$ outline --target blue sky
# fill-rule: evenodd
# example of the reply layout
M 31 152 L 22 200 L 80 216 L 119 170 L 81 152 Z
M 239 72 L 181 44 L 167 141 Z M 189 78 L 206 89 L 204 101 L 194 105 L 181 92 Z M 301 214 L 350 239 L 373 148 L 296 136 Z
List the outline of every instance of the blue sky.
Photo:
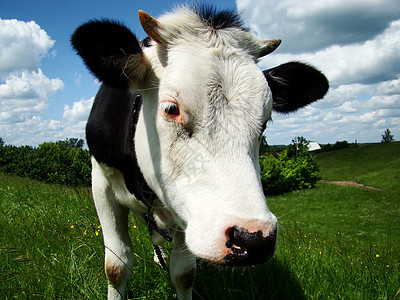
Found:
M 379 142 L 385 129 L 390 128 L 396 139 L 400 140 L 400 6 L 395 0 L 329 0 L 325 1 L 267 0 L 210 1 L 219 8 L 238 8 L 243 14 L 246 26 L 263 39 L 282 38 L 282 44 L 275 52 L 260 61 L 260 68 L 266 69 L 291 60 L 299 60 L 311 63 L 323 71 L 331 82 L 331 88 L 326 98 L 290 116 L 275 115 L 265 134 L 270 144 L 288 144 L 294 136 L 300 136 L 323 143 L 333 143 L 339 140 L 366 142 Z M 84 127 L 93 97 L 96 93 L 99 85 L 85 68 L 81 60 L 72 50 L 69 41 L 70 36 L 77 26 L 92 18 L 111 18 L 123 21 L 140 38 L 146 37 L 138 21 L 137 13 L 140 8 L 156 17 L 184 1 L 39 1 L 1 0 L 0 6 L 0 135 L 7 144 L 22 145 L 37 145 L 45 141 L 54 141 L 72 137 L 84 138 Z
M 13 0 L 2 0 L 0 4 L 0 19 L 15 19 L 28 22 L 34 20 L 56 43 L 50 51 L 55 51 L 55 54 L 50 55 L 41 60 L 41 68 L 49 78 L 60 78 L 65 84 L 64 88 L 52 96 L 51 104 L 42 116 L 43 119 L 52 118 L 62 118 L 64 105 L 80 99 L 88 99 L 97 93 L 98 85 L 94 84 L 93 77 L 86 70 L 81 60 L 71 48 L 69 39 L 76 27 L 90 19 L 101 18 L 108 18 L 120 20 L 141 38 L 147 37 L 141 28 L 137 17 L 139 8 L 155 16 L 166 12 L 176 5 L 180 1 L 161 0 L 141 1 L 128 0 L 108 1 L 103 0 L 89 1 L 55 1 L 37 0 L 33 1 Z M 235 1 L 217 1 L 217 7 L 236 9 Z M 79 79 L 80 85 L 75 83 Z

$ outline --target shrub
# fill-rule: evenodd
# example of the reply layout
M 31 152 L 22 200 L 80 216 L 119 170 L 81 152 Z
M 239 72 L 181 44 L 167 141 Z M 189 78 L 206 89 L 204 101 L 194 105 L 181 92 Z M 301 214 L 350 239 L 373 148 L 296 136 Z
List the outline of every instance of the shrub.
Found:
M 65 141 L 61 141 L 54 143 L 46 142 L 39 145 L 38 147 L 24 146 L 19 147 L 8 145 L 0 147 L 0 172 L 8 173 L 54 183 L 72 185 L 89 185 L 91 176 L 90 152 L 82 148 L 84 141 L 76 139 L 66 139 Z
M 306 189 L 314 187 L 316 182 L 319 180 L 319 171 L 314 156 L 302 151 L 301 154 L 296 157 L 289 158 L 286 150 L 276 156 L 268 154 L 260 158 L 261 176 L 261 180 L 265 195 L 273 195 L 280 194 L 300 189 Z
M 41 144 L 37 147 L 25 146 L 18 147 L 4 144 L 0 147 L 0 172 L 8 173 L 54 183 L 70 185 L 90 185 L 91 175 L 91 167 L 89 151 L 82 149 L 83 141 L 75 139 L 69 139 L 54 143 L 46 142 Z M 275 156 L 269 153 L 260 158 L 261 178 L 265 194 L 279 194 L 299 189 L 313 188 L 318 179 L 318 169 L 314 157 L 307 152 L 305 147 L 301 147 L 296 150 L 298 156 L 288 157 L 288 151 L 285 150 Z

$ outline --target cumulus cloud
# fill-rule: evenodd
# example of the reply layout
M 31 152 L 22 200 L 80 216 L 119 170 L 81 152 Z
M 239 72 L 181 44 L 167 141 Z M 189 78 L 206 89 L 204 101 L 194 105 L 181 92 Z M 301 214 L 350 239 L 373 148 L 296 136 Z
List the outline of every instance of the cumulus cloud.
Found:
M 272 144 L 288 142 L 294 137 L 300 135 L 308 139 L 326 143 L 341 140 L 352 141 L 356 139 L 362 142 L 379 141 L 384 130 L 389 127 L 395 136 L 400 134 L 400 17 L 400 7 L 396 0 L 330 0 L 324 1 L 312 0 L 304 2 L 293 0 L 237 0 L 238 9 L 244 13 L 249 27 L 262 39 L 280 38 L 284 41 L 277 50 L 260 61 L 260 68 L 265 69 L 287 62 L 295 60 L 308 62 L 320 69 L 329 79 L 331 87 L 325 98 L 289 116 L 273 114 L 274 121 L 266 131 L 267 139 Z
M 55 93 L 58 90 L 63 88 L 64 84 L 60 79 L 50 79 L 46 77 L 40 69 L 39 70 L 30 72 L 26 71 L 22 71 L 19 75 L 12 74 L 6 79 L 4 84 L 0 84 L 0 119 L 4 122 L 12 122 L 10 123 L 22 122 L 33 117 L 34 116 L 42 113 L 47 107 L 47 103 L 48 97 Z
M 362 42 L 371 39 L 385 29 L 390 22 L 398 18 L 400 9 L 397 0 L 355 0 L 351 1 L 345 0 L 328 0 L 324 1 L 314 0 L 305 1 L 289 0 L 237 0 L 238 10 L 243 12 L 251 29 L 255 31 L 259 37 L 264 39 L 279 38 L 284 38 L 281 52 L 294 53 L 309 52 L 323 49 L 332 45 L 344 45 Z
M 44 57 L 49 54 L 49 50 L 54 46 L 55 41 L 42 29 L 34 21 L 26 22 L 15 20 L 6 20 L 0 19 L 0 79 L 3 79 L 11 73 L 18 71 L 25 70 L 33 71 L 37 69 L 40 64 L 40 60 Z
M 373 84 L 374 83 L 396 79 L 399 77 L 400 71 L 398 67 L 400 63 L 400 20 L 389 23 L 387 29 L 373 39 L 360 43 L 351 44 L 342 46 L 338 45 L 333 45 L 318 51 L 300 54 L 281 54 L 278 49 L 275 54 L 270 55 L 263 59 L 260 64 L 263 68 L 268 68 L 275 65 L 292 60 L 299 60 L 308 62 L 316 66 L 324 72 L 333 86 L 355 83 Z
M 74 121 L 72 122 L 81 121 L 86 121 L 88 118 L 94 99 L 94 97 L 88 100 L 81 100 L 73 103 L 72 107 L 68 106 L 70 105 L 65 105 L 64 108 L 63 118 L 67 119 L 69 121 Z
M 325 98 L 291 115 L 273 114 L 273 122 L 269 123 L 266 133 L 268 142 L 272 144 L 280 144 L 289 143 L 293 137 L 298 136 L 324 143 L 333 143 L 338 140 L 358 141 L 363 142 L 380 141 L 381 135 L 389 127 L 397 140 L 400 135 L 400 43 L 400 7 L 397 0 L 328 0 L 324 1 L 314 0 L 305 1 L 289 0 L 236 0 L 238 10 L 244 13 L 246 25 L 262 39 L 280 38 L 284 41 L 277 50 L 260 61 L 260 67 L 266 69 L 288 61 L 298 60 L 308 62 L 314 65 L 326 74 L 331 84 L 330 90 Z M 52 141 L 72 137 L 83 138 L 86 121 L 93 99 L 77 101 L 64 107 L 63 120 L 45 120 L 41 119 L 49 105 L 49 99 L 65 86 L 59 78 L 50 78 L 41 69 L 41 60 L 56 53 L 54 49 L 55 42 L 35 21 L 27 22 L 0 19 L 0 135 L 7 143 L 36 145 L 44 141 Z M 75 73 L 73 83 L 77 86 L 81 85 L 81 74 Z
M 45 141 L 51 141 L 55 139 L 58 140 L 58 137 L 62 137 L 62 131 L 64 127 L 61 121 L 53 120 L 42 120 L 40 116 L 32 116 L 31 118 L 27 119 L 23 122 L 13 123 L 0 123 L 0 131 L 3 135 L 2 136 L 7 144 L 18 145 L 37 145 Z
M 0 136 L 12 144 L 37 144 L 45 134 L 57 135 L 61 127 L 61 122 L 54 120 L 43 120 L 39 117 L 45 112 L 49 104 L 49 98 L 64 87 L 63 81 L 57 78 L 48 78 L 40 68 L 41 60 L 49 54 L 55 42 L 35 21 L 26 22 L 15 20 L 6 20 L 0 19 Z M 27 142 L 32 139 L 36 141 Z

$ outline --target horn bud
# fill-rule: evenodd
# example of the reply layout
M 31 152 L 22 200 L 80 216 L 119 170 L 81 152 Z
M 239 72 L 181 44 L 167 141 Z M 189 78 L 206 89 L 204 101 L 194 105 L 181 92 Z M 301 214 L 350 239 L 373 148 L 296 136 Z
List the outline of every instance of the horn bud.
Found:
M 273 39 L 271 40 L 267 40 L 263 41 L 264 46 L 262 46 L 261 50 L 258 57 L 260 58 L 269 54 L 276 50 L 281 43 L 281 40 L 279 39 Z
M 162 43 L 163 39 L 159 33 L 160 28 L 161 30 L 163 29 L 159 22 L 153 17 L 147 13 L 142 10 L 139 10 L 138 14 L 141 25 L 143 29 L 149 37 L 153 40 L 158 43 Z

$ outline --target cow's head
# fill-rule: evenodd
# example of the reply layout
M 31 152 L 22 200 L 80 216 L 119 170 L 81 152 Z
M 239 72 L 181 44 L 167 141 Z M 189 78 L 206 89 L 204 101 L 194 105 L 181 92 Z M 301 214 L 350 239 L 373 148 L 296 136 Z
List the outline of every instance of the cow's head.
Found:
M 106 20 L 89 22 L 78 29 L 72 39 L 73 45 L 93 73 L 106 84 L 131 89 L 132 93 L 140 93 L 143 98 L 143 105 L 137 126 L 135 138 L 135 150 L 139 166 L 147 182 L 174 217 L 176 222 L 185 233 L 187 247 L 197 256 L 213 262 L 231 265 L 253 264 L 265 261 L 274 253 L 277 230 L 277 219 L 268 209 L 260 180 L 259 155 L 258 150 L 261 137 L 273 109 L 286 114 L 323 97 L 328 89 L 328 82 L 320 72 L 309 66 L 294 61 L 262 72 L 257 66 L 257 59 L 275 50 L 280 44 L 280 40 L 262 41 L 243 28 L 237 15 L 230 12 L 217 12 L 207 9 L 194 9 L 182 8 L 157 20 L 140 10 L 139 19 L 149 38 L 141 42 L 122 24 Z

